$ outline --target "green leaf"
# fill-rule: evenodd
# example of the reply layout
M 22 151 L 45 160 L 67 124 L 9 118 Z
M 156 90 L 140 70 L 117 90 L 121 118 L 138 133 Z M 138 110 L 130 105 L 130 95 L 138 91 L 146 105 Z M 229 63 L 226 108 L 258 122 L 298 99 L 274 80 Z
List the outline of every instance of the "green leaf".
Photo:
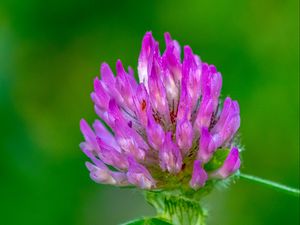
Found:
M 138 219 L 127 222 L 121 225 L 170 225 L 172 224 L 162 219 L 158 218 L 141 218 L 143 219 Z
M 222 166 L 230 151 L 230 149 L 218 149 L 214 154 L 212 158 L 209 162 L 204 165 L 204 169 L 207 171 L 213 171 L 221 167 Z

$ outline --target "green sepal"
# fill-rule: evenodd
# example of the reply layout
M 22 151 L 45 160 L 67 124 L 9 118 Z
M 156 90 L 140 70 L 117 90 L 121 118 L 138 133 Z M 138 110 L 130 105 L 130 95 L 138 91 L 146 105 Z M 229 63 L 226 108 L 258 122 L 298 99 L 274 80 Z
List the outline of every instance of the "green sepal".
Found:
M 137 219 L 121 224 L 124 225 L 170 225 L 172 224 L 163 219 L 159 218 L 140 218 L 142 219 Z
M 228 149 L 218 149 L 214 154 L 210 161 L 204 165 L 204 169 L 209 172 L 218 169 L 222 166 L 230 151 L 230 149 L 226 148 Z

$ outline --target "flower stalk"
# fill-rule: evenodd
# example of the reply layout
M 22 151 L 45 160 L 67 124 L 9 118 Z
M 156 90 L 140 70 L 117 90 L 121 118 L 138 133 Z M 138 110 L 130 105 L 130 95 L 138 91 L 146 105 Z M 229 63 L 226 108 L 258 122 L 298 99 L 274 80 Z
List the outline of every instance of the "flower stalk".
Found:
M 251 175 L 240 173 L 239 176 L 242 179 L 254 182 L 274 189 L 285 193 L 288 194 L 292 195 L 299 198 L 300 194 L 300 190 L 295 188 L 287 187 L 289 186 L 284 185 L 271 181 L 261 178 Z

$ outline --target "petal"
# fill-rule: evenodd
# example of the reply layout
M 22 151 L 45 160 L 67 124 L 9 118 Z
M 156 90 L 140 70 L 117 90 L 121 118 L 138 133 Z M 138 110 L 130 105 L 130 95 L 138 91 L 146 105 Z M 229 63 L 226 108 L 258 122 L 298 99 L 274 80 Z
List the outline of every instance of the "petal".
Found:
M 150 58 L 152 53 L 150 53 L 154 50 L 155 42 L 154 37 L 153 39 L 152 34 L 151 32 L 147 32 L 144 37 L 142 43 L 142 48 L 139 57 L 138 64 L 138 68 L 139 82 L 145 84 L 146 88 L 148 88 L 148 86 L 146 85 L 148 82 L 148 66 Z
M 203 127 L 208 128 L 210 127 L 212 116 L 214 112 L 214 101 L 211 97 L 207 96 L 203 96 L 198 110 L 194 124 L 194 129 L 196 132 L 200 131 Z
M 109 102 L 108 113 L 108 122 L 110 126 L 114 129 L 119 125 L 115 122 L 118 121 L 119 123 L 126 124 L 127 124 L 127 122 L 124 117 L 124 116 L 115 100 L 113 99 L 112 98 Z
M 126 124 L 122 123 L 117 120 L 115 121 L 116 125 L 114 129 L 116 140 L 118 144 L 123 150 L 126 155 L 131 155 L 135 157 L 136 159 L 143 160 L 145 156 L 145 152 L 148 151 L 149 147 L 147 144 L 139 134 L 133 129 Z
M 220 116 L 220 119 L 212 130 L 216 146 L 218 147 L 229 141 L 233 138 L 237 131 L 240 125 L 240 115 L 239 106 L 237 102 L 235 101 L 231 101 L 231 99 L 227 98 L 224 103 L 224 107 Z
M 177 110 L 179 99 L 179 89 L 175 79 L 171 72 L 166 68 L 164 68 L 162 74 L 162 78 L 163 84 L 165 88 L 167 98 L 169 105 L 169 106 L 171 113 L 175 114 Z M 165 67 L 164 64 L 163 67 Z M 163 61 L 162 63 L 164 63 Z
M 212 174 L 212 178 L 213 177 L 224 179 L 228 177 L 234 173 L 239 169 L 241 161 L 240 162 L 239 154 L 239 150 L 235 147 L 233 148 L 232 148 L 225 161 L 224 162 L 222 167 Z
M 176 41 L 177 44 L 174 43 L 167 40 L 166 39 L 167 45 L 166 50 L 163 56 L 163 60 L 166 66 L 173 76 L 176 84 L 180 84 L 182 77 L 181 65 L 180 58 L 180 47 Z
M 182 151 L 182 154 L 185 155 L 191 147 L 192 146 L 193 138 L 193 129 L 192 125 L 187 116 L 187 111 L 186 114 L 182 119 L 177 121 L 176 132 L 176 140 L 179 147 Z
M 96 139 L 99 146 L 99 156 L 100 158 L 103 162 L 112 166 L 119 169 L 127 169 L 128 167 L 128 163 L 125 155 L 124 155 L 115 149 L 107 143 L 104 142 L 101 138 L 97 137 Z
M 115 84 L 115 78 L 113 73 L 111 69 L 107 63 L 102 63 L 101 68 L 101 78 L 107 87 L 113 87 Z
M 150 189 L 153 187 L 155 187 L 155 182 L 148 170 L 142 165 L 135 161 L 135 159 L 131 157 L 128 157 L 129 166 L 127 174 L 127 176 L 129 183 L 133 184 L 143 189 Z
M 149 97 L 146 89 L 144 84 L 142 83 L 140 84 L 139 84 L 137 88 L 136 93 L 133 100 L 134 100 L 135 106 L 135 111 L 138 117 L 141 124 L 145 127 L 147 127 L 147 112 L 150 108 L 150 106 Z
M 200 60 L 195 56 L 194 55 L 190 47 L 185 45 L 184 50 L 184 58 L 182 67 L 183 79 L 185 79 L 186 84 L 188 93 L 191 99 L 192 109 L 194 108 L 200 96 L 201 92 L 201 80 L 202 68 Z M 199 62 L 195 61 L 198 60 Z
M 84 119 L 81 119 L 80 122 L 80 128 L 83 135 L 85 139 L 85 143 L 83 145 L 91 151 L 97 150 L 98 148 L 96 140 L 96 137 L 93 131 L 88 124 Z
M 199 144 L 199 149 L 197 157 L 199 159 L 204 163 L 208 162 L 216 149 L 215 145 L 213 141 L 212 136 L 207 128 L 203 127 L 201 131 L 200 143 Z
M 180 59 L 181 49 L 179 43 L 175 40 L 172 39 L 170 33 L 166 32 L 164 35 L 165 40 L 167 48 L 170 46 L 174 47 L 174 54 L 179 61 L 180 63 Z
M 99 167 L 92 164 L 88 162 L 86 162 L 86 166 L 90 172 L 90 176 L 92 180 L 93 180 L 97 183 L 108 184 L 120 186 L 128 185 L 129 184 L 125 173 L 117 172 L 110 171 L 107 167 Z
M 120 152 L 121 151 L 120 148 L 117 143 L 114 136 L 112 134 L 103 124 L 103 123 L 98 120 L 96 120 L 93 125 L 94 131 L 95 129 L 96 136 L 100 137 L 105 143 L 109 143 L 113 148 Z
M 91 179 L 98 183 L 108 184 L 112 184 L 113 185 L 117 183 L 110 173 L 109 169 L 108 168 L 104 169 L 105 168 L 100 168 L 94 165 L 89 162 L 86 162 L 86 166 L 90 172 L 90 175 Z
M 188 89 L 186 81 L 186 79 L 183 79 L 182 81 L 181 90 L 180 99 L 178 107 L 177 116 L 177 121 L 182 119 L 185 115 L 186 114 L 189 119 L 191 119 L 192 109 L 191 98 L 188 93 Z
M 152 68 L 148 83 L 150 101 L 153 108 L 155 110 L 161 114 L 165 119 L 166 121 L 170 121 L 169 116 L 169 108 L 167 99 L 166 94 L 165 87 L 164 87 L 161 79 L 160 74 L 162 70 L 157 59 L 154 59 Z
M 167 132 L 166 135 L 162 149 L 159 152 L 160 165 L 163 171 L 167 170 L 168 171 L 175 174 L 179 172 L 181 172 L 180 171 L 182 167 L 182 158 L 180 150 L 174 143 L 172 140 L 172 134 L 171 132 Z
M 202 164 L 200 160 L 195 160 L 194 163 L 192 178 L 190 181 L 190 185 L 192 188 L 196 190 L 205 185 L 206 181 L 208 178 L 206 171 L 203 169 Z
M 148 111 L 148 125 L 146 131 L 148 139 L 149 144 L 155 149 L 158 150 L 160 150 L 162 146 L 164 141 L 165 133 L 162 127 L 157 123 L 155 121 L 150 111 Z
M 129 108 L 130 110 L 134 110 L 134 107 L 133 98 L 137 85 L 131 76 L 127 74 L 123 67 L 122 63 L 119 59 L 117 62 L 116 68 L 117 72 L 117 79 L 116 86 L 124 101 L 125 106 Z
M 99 80 L 97 76 L 94 80 L 94 87 L 95 93 L 94 91 L 91 95 L 91 97 L 93 101 L 99 108 L 103 110 L 107 110 L 109 101 L 110 99 L 109 93 L 107 93 L 100 80 Z

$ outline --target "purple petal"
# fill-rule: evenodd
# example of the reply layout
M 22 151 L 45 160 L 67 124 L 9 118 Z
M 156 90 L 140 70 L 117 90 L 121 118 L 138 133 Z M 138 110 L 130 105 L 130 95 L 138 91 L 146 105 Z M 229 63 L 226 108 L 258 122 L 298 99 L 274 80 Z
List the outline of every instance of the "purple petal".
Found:
M 186 114 L 181 120 L 177 120 L 176 133 L 176 140 L 179 147 L 182 151 L 183 155 L 185 155 L 191 147 L 192 146 L 193 138 L 193 129 L 192 125 L 187 116 L 187 111 Z
M 186 81 L 186 79 L 183 79 L 182 81 L 181 90 L 180 99 L 178 107 L 177 116 L 177 121 L 181 120 L 187 113 L 187 119 L 191 119 L 192 108 L 191 99 L 191 98 L 188 93 L 188 89 Z
M 197 62 L 195 57 L 190 47 L 185 45 L 184 50 L 184 58 L 182 67 L 183 75 L 183 79 L 185 79 L 186 84 L 188 93 L 191 99 L 192 109 L 193 109 L 196 104 L 199 97 L 200 97 L 201 91 L 201 77 L 202 69 L 201 62 Z
M 90 172 L 90 175 L 91 179 L 98 183 L 108 184 L 112 184 L 112 185 L 116 184 L 116 182 L 110 173 L 109 169 L 108 168 L 104 169 L 105 168 L 100 168 L 94 165 L 89 162 L 86 162 L 86 166 Z
M 106 127 L 98 120 L 96 120 L 93 125 L 94 131 L 95 129 L 96 136 L 100 137 L 103 141 L 103 142 L 107 143 L 115 149 L 120 152 L 121 151 L 120 148 L 117 143 L 114 136 L 110 133 Z
M 171 132 L 167 132 L 166 135 L 162 149 L 159 152 L 160 165 L 163 171 L 167 170 L 168 171 L 175 174 L 179 172 L 181 170 L 182 166 L 182 158 L 180 150 L 172 140 L 172 136 Z
M 172 41 L 166 39 L 171 38 L 165 36 L 167 45 L 166 50 L 163 56 L 163 60 L 166 66 L 173 76 L 176 84 L 178 84 L 181 82 L 182 76 L 181 66 L 180 57 L 180 47 L 177 42 Z
M 147 32 L 144 37 L 142 43 L 142 47 L 139 58 L 138 63 L 138 71 L 139 79 L 140 83 L 144 83 L 146 86 L 147 89 L 148 77 L 148 66 L 151 55 L 155 45 L 155 41 L 153 37 L 151 32 Z
M 105 84 L 109 87 L 113 87 L 115 84 L 115 78 L 113 73 L 111 69 L 107 63 L 103 63 L 101 66 L 101 78 Z
M 104 110 L 107 110 L 109 101 L 110 100 L 110 96 L 109 95 L 104 88 L 103 85 L 100 80 L 99 80 L 97 76 L 94 81 L 94 88 L 95 92 L 92 93 L 91 96 L 92 99 L 96 106 L 97 105 L 100 109 Z
M 127 176 L 129 183 L 136 185 L 143 189 L 150 189 L 153 187 L 155 187 L 155 182 L 148 170 L 142 165 L 135 161 L 132 157 L 128 157 L 129 166 L 127 174 Z
M 210 66 L 203 62 L 202 67 L 201 86 L 201 91 L 203 95 L 207 95 L 212 97 L 214 98 L 218 98 L 220 94 L 220 92 L 222 85 L 222 77 L 220 73 L 218 72 L 217 71 L 215 67 L 211 65 Z
M 222 77 L 220 73 L 218 72 L 214 66 L 209 66 L 203 62 L 202 66 L 201 87 L 202 99 L 206 99 L 206 104 L 211 104 L 209 110 L 205 113 L 207 117 L 208 118 L 212 113 L 216 111 L 218 104 L 222 83 Z M 207 105 L 202 107 L 207 108 Z M 208 121 L 207 124 L 209 124 Z
M 206 171 L 203 169 L 202 164 L 200 160 L 195 160 L 194 163 L 192 178 L 190 181 L 190 185 L 192 188 L 196 190 L 205 185 L 206 181 L 208 178 Z
M 197 157 L 199 159 L 204 163 L 208 162 L 212 156 L 214 151 L 216 150 L 215 145 L 213 141 L 212 136 L 207 128 L 203 127 L 201 131 L 200 143 L 199 144 L 199 149 Z
M 177 110 L 179 99 L 179 89 L 176 83 L 176 81 L 174 77 L 170 71 L 166 68 L 164 68 L 162 74 L 163 85 L 164 85 L 168 102 L 171 113 L 175 114 Z M 163 64 L 165 63 L 163 62 L 162 62 Z M 165 67 L 164 64 L 163 67 Z
M 107 167 L 99 167 L 94 165 L 89 162 L 86 162 L 86 166 L 90 172 L 90 175 L 91 179 L 98 183 L 115 185 L 120 186 L 128 185 L 129 184 L 125 173 L 118 172 L 114 172 L 110 171 Z
M 112 166 L 119 169 L 127 169 L 128 167 L 128 163 L 125 155 L 118 151 L 108 144 L 107 144 L 100 139 L 102 138 L 97 137 L 97 142 L 99 146 L 99 156 L 100 158 L 103 162 Z
M 148 119 L 147 118 L 147 111 L 149 111 L 150 107 L 149 97 L 146 89 L 144 84 L 142 83 L 138 85 L 135 96 L 134 95 L 135 110 L 140 122 L 145 127 L 147 127 L 147 123 Z
M 119 107 L 114 99 L 111 99 L 109 103 L 108 112 L 108 122 L 110 126 L 114 129 L 119 125 L 115 122 L 118 121 L 120 123 L 124 124 L 128 124 L 127 123 Z
M 149 147 L 138 133 L 127 125 L 128 124 L 123 124 L 117 120 L 115 124 L 118 124 L 114 129 L 116 139 L 118 144 L 123 150 L 126 155 L 131 155 L 135 157 L 136 159 L 143 160 L 145 156 L 145 152 L 148 151 Z
M 148 111 L 148 125 L 146 131 L 148 139 L 149 144 L 155 149 L 158 150 L 160 150 L 162 146 L 164 141 L 165 133 L 162 127 L 157 123 L 155 121 L 150 111 Z
M 152 106 L 154 110 L 158 112 L 168 121 L 169 121 L 169 109 L 165 88 L 159 75 L 161 71 L 161 69 L 158 61 L 155 59 L 153 63 L 153 65 L 149 79 L 148 84 L 150 101 Z
M 226 98 L 223 104 L 223 108 L 218 121 L 216 125 L 214 126 L 214 130 L 220 130 L 220 129 L 224 124 L 225 123 L 227 118 L 230 113 L 231 109 L 232 101 L 230 97 L 226 97 Z
M 201 130 L 203 127 L 208 128 L 209 128 L 211 121 L 212 116 L 214 112 L 214 101 L 211 97 L 207 96 L 203 96 L 200 105 L 199 110 L 198 110 L 194 124 L 194 129 L 196 132 Z
M 129 109 L 134 110 L 134 108 L 133 97 L 136 90 L 137 85 L 131 76 L 126 73 L 120 60 L 118 60 L 117 63 L 116 67 L 117 73 L 117 79 L 116 86 L 124 101 L 125 107 L 126 105 Z
M 179 43 L 177 41 L 172 39 L 170 33 L 166 32 L 164 35 L 165 40 L 167 49 L 170 46 L 174 47 L 174 54 L 179 61 L 180 62 L 181 49 Z
M 240 160 L 239 155 L 239 151 L 236 147 L 232 148 L 225 161 L 224 162 L 222 167 L 212 174 L 212 178 L 213 177 L 224 179 L 228 177 L 234 173 L 239 169 L 241 161 Z
M 96 141 L 96 137 L 93 131 L 84 119 L 81 119 L 80 124 L 80 128 L 83 135 L 86 141 L 81 144 L 81 148 L 85 148 L 92 152 L 98 150 L 97 142 Z
M 226 98 L 222 112 L 218 121 L 214 128 L 212 129 L 213 137 L 217 147 L 218 147 L 225 143 L 226 142 L 231 140 L 237 131 L 240 125 L 240 115 L 239 106 L 237 102 L 236 101 L 232 101 L 230 98 Z

